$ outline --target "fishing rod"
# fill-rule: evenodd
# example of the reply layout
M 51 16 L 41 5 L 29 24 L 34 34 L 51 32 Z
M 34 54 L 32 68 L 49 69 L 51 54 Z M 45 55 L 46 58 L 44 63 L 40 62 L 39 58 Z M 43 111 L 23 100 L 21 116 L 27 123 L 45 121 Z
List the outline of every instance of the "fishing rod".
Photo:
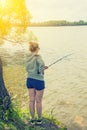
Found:
M 47 66 L 50 67 L 60 61 L 73 54 L 69 54 L 67 55 L 66 55 L 60 58 L 49 65 Z

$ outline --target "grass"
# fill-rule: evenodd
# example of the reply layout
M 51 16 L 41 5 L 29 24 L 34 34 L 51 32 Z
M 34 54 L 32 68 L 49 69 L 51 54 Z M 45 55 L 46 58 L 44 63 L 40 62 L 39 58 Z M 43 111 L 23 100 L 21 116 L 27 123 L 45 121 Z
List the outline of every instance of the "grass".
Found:
M 28 110 L 21 109 L 21 110 L 18 108 L 12 105 L 10 109 L 6 111 L 4 118 L 4 120 L 0 120 L 0 130 L 67 130 L 65 126 L 66 125 L 64 125 L 59 121 L 55 119 L 52 115 L 43 114 L 43 119 L 42 117 L 43 123 L 40 125 L 31 125 L 29 121 L 30 120 L 29 116 L 30 117 Z
M 0 130 L 66 130 L 66 126 L 59 121 L 54 118 L 53 113 L 53 109 L 49 115 L 46 113 L 43 114 L 43 122 L 40 126 L 36 125 L 31 126 L 31 124 L 29 122 L 29 117 L 30 117 L 29 113 L 27 109 L 28 99 L 28 93 L 26 87 L 24 86 L 26 86 L 25 82 L 26 84 L 25 78 L 26 80 L 26 72 L 24 67 L 22 66 L 17 65 L 15 66 L 5 66 L 4 69 L 4 78 L 6 86 L 12 98 L 12 105 L 10 109 L 5 112 L 4 120 L 0 120 Z

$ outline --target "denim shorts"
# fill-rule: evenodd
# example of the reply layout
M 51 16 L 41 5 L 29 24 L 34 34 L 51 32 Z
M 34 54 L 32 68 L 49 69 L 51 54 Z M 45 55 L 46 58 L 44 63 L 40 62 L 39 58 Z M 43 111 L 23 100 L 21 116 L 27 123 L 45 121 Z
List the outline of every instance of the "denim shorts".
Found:
M 27 78 L 26 85 L 28 89 L 33 88 L 37 90 L 43 90 L 45 87 L 45 82 L 44 81 L 31 78 Z

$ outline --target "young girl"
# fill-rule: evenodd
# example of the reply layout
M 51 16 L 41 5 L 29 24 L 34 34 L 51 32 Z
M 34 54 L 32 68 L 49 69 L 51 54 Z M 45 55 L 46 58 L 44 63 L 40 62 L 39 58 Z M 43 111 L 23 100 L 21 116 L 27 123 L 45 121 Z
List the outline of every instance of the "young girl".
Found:
M 35 102 L 36 104 L 36 108 L 38 116 L 38 118 L 36 122 L 37 124 L 41 124 L 42 122 L 41 115 L 42 117 L 42 99 L 44 91 L 45 86 L 44 79 L 44 70 L 48 68 L 49 67 L 45 66 L 44 62 L 41 57 L 38 53 L 40 48 L 39 47 L 38 43 L 34 42 L 30 42 L 29 45 L 30 43 L 29 48 L 30 52 L 31 52 L 27 59 L 26 64 L 26 69 L 28 74 L 27 81 L 27 86 L 29 93 L 29 105 L 30 113 L 32 118 L 31 120 L 31 124 L 35 124 Z

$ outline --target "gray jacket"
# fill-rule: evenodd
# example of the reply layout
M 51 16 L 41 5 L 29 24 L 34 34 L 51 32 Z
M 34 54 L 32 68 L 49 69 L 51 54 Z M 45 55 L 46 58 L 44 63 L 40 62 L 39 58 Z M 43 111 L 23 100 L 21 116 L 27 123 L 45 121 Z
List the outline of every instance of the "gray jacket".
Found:
M 45 65 L 44 62 L 41 57 L 42 56 L 38 55 L 36 57 L 36 55 L 32 53 L 28 55 L 26 59 L 26 69 L 28 76 L 26 77 L 35 79 L 40 80 L 44 80 L 44 74 L 43 71 L 44 73 L 44 69 Z

